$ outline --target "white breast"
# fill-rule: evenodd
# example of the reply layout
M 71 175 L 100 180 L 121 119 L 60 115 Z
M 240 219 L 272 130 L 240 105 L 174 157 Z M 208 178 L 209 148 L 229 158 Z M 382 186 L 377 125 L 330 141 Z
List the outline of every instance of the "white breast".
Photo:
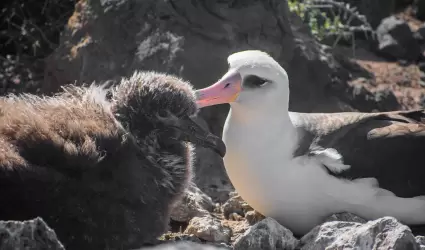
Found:
M 292 153 L 296 142 L 290 128 L 278 129 L 257 127 L 236 122 L 229 113 L 223 132 L 223 139 L 227 147 L 227 151 L 224 162 L 227 173 L 237 191 L 254 209 L 267 216 L 271 216 L 296 233 L 304 233 L 318 223 L 330 213 L 329 206 L 336 211 L 341 205 L 333 193 L 340 180 L 328 175 L 325 169 L 320 166 L 316 158 L 299 157 L 294 159 Z

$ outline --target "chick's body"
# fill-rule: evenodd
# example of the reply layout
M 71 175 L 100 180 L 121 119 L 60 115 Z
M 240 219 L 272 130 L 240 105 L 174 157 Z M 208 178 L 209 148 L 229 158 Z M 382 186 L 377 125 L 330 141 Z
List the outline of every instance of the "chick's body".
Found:
M 177 140 L 176 130 L 169 129 L 170 121 L 178 121 L 180 117 L 194 115 L 197 111 L 191 86 L 176 77 L 152 72 L 143 73 L 138 72 L 126 79 L 112 89 L 112 100 L 107 100 L 105 91 L 100 87 L 69 87 L 66 91 L 55 96 L 42 98 L 30 95 L 11 96 L 0 99 L 0 195 L 1 199 L 0 220 L 25 220 L 40 216 L 54 229 L 60 240 L 67 249 L 131 249 L 152 241 L 167 229 L 171 207 L 183 193 L 191 176 L 192 156 L 191 143 Z

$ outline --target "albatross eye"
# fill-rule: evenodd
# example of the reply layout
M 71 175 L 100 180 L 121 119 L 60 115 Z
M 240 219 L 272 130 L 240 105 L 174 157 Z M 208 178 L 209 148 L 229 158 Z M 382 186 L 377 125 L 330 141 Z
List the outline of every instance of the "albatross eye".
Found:
M 255 75 L 249 75 L 245 77 L 243 81 L 243 85 L 250 88 L 256 88 L 260 87 L 264 85 L 268 82 L 268 80 L 261 78 Z

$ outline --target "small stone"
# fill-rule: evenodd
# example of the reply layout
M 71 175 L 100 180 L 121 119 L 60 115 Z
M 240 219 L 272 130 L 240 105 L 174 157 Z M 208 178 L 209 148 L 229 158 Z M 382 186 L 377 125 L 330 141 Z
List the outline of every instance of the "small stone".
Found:
M 293 236 L 292 232 L 281 225 L 275 220 L 269 217 L 268 217 L 253 226 L 249 229 L 241 236 L 235 241 L 234 246 L 234 250 L 247 250 L 270 249 L 280 249 L 291 250 L 296 249 L 299 241 Z
M 414 36 L 418 41 L 420 43 L 424 43 L 425 41 L 425 24 L 421 24 L 423 25 L 417 29 L 414 35 Z
M 251 210 L 253 211 L 249 211 L 245 214 L 245 218 L 251 226 L 262 220 L 266 217 L 265 216 L 255 210 Z
M 185 241 L 196 242 L 201 243 L 201 240 L 199 238 L 192 234 L 188 235 L 182 235 L 176 236 L 174 240 L 177 241 Z
M 219 220 L 209 215 L 209 216 L 200 217 L 196 217 L 190 220 L 189 224 L 184 232 L 186 234 L 193 234 L 197 237 L 206 241 L 213 242 L 222 242 L 226 243 L 230 242 L 231 232 L 230 228 L 223 226 Z
M 237 221 L 241 221 L 243 218 L 242 216 L 236 213 L 231 213 L 229 216 L 229 220 Z
M 370 221 L 364 224 L 355 222 L 335 221 L 325 223 L 316 227 L 300 239 L 300 250 L 345 249 L 360 249 L 364 250 L 381 249 L 403 250 L 407 249 L 418 250 L 420 249 L 419 245 L 416 240 L 411 231 L 408 227 L 400 223 L 394 217 L 385 217 L 372 221 Z
M 230 199 L 225 202 L 222 206 L 222 210 L 224 215 L 226 219 L 230 219 L 229 216 L 231 214 L 236 213 L 242 216 L 244 216 L 247 211 L 253 210 L 242 198 L 239 194 L 238 196 L 237 193 L 232 193 L 234 194 L 230 195 Z
M 201 191 L 195 184 L 191 184 L 185 193 L 181 201 L 176 204 L 172 210 L 171 215 L 171 219 L 175 221 L 182 222 L 188 222 L 194 217 L 199 216 L 197 217 L 208 215 L 210 211 L 213 211 L 214 205 L 211 198 Z
M 409 61 L 408 60 L 400 59 L 399 61 L 398 59 L 398 64 L 401 66 L 408 66 L 409 65 Z
M 215 205 L 213 211 L 214 212 L 218 213 L 222 213 L 222 211 L 221 207 L 219 203 L 215 203 Z

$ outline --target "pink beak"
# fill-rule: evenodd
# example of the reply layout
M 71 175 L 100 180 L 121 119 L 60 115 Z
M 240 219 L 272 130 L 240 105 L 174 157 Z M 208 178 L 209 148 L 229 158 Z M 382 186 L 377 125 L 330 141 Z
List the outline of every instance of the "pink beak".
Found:
M 234 71 L 230 71 L 224 75 L 219 81 L 208 87 L 196 91 L 196 98 L 197 104 L 199 108 L 220 104 L 226 103 L 230 103 L 236 100 L 241 90 L 241 85 L 242 77 L 238 72 Z

